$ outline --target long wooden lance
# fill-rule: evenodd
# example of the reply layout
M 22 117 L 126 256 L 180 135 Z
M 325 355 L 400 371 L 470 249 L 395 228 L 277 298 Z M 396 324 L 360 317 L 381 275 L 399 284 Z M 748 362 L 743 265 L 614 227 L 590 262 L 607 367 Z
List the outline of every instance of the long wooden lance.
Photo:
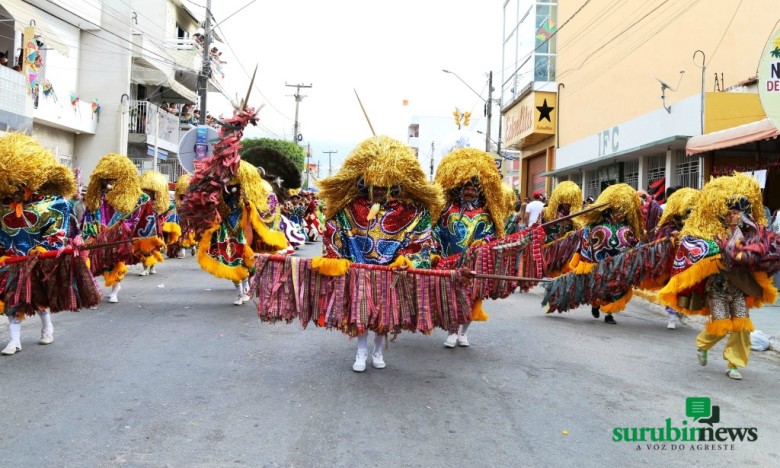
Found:
M 544 227 L 562 222 L 595 210 L 608 206 L 608 203 L 601 203 L 603 204 L 593 205 L 587 208 L 572 214 L 541 224 L 541 227 Z
M 376 136 L 376 132 L 375 132 L 368 115 L 362 103 L 356 90 L 356 89 L 352 88 L 355 94 L 362 111 L 366 119 L 371 131 L 373 136 Z

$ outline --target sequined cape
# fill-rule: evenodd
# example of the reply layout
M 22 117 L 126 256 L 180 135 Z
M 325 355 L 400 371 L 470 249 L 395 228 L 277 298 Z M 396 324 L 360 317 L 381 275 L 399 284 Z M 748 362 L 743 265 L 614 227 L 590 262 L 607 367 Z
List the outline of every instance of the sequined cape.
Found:
M 383 204 L 375 219 L 369 222 L 367 218 L 372 204 L 367 198 L 361 196 L 356 198 L 348 205 L 325 223 L 325 232 L 323 236 L 323 255 L 328 258 L 346 258 L 353 262 L 378 265 L 388 265 L 402 255 L 412 262 L 415 268 L 430 268 L 430 256 L 434 246 L 431 224 L 431 216 L 427 208 L 404 204 L 394 200 Z
M 117 210 L 103 197 L 97 211 L 87 211 L 82 222 L 82 236 L 85 241 L 97 237 L 100 232 L 113 226 L 119 222 L 123 222 L 130 229 L 131 235 L 134 239 L 143 238 L 149 238 L 157 236 L 157 219 L 151 199 L 145 194 L 141 194 L 132 213 L 123 213 Z
M 23 204 L 21 214 L 17 217 L 16 210 L 9 204 L 0 204 L 0 256 L 25 256 L 37 247 L 47 250 L 56 250 L 64 247 L 67 238 L 75 235 L 75 228 L 72 213 L 72 205 L 61 196 L 53 197 L 37 197 L 27 203 Z
M 482 206 L 475 207 L 461 210 L 461 205 L 454 200 L 446 208 L 434 229 L 434 235 L 443 257 L 459 254 L 467 250 L 472 243 L 478 240 L 490 242 L 496 234 L 495 226 L 489 212 Z

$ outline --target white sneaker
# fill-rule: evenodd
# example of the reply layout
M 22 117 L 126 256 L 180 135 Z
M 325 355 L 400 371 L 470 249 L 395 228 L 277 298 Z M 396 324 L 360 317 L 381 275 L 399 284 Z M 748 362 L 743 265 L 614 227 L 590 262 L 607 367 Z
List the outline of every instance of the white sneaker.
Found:
M 186 255 L 185 251 L 186 250 L 182 249 L 178 252 L 177 257 L 177 258 L 182 259 L 184 259 Z
M 19 344 L 9 343 L 1 352 L 0 350 L 0 354 L 5 355 L 12 355 L 16 353 L 17 352 L 21 351 L 21 345 Z
M 687 316 L 684 314 L 678 312 L 676 315 L 681 325 L 687 325 L 688 321 Z
M 42 345 L 47 345 L 52 343 L 53 341 L 53 335 L 52 333 L 48 333 L 42 332 L 41 337 L 38 343 Z
M 233 304 L 237 306 L 239 306 L 243 304 L 244 302 L 242 298 L 243 297 L 240 293 L 237 298 L 234 300 Z
M 450 334 L 447 338 L 444 343 L 444 346 L 448 348 L 453 348 L 457 345 L 458 341 L 458 334 L 456 333 L 454 334 Z
M 385 368 L 386 366 L 382 353 L 373 353 L 372 356 L 372 365 L 374 368 L 381 369 Z
M 359 351 L 356 356 L 356 358 L 352 368 L 356 372 L 361 372 L 365 371 L 366 367 L 367 356 L 367 352 L 361 352 Z
M 457 341 L 458 346 L 463 347 L 469 347 L 470 345 L 466 334 L 461 334 L 463 335 L 458 336 Z
M 155 274 L 157 273 L 154 264 L 150 269 L 150 274 Z
M 249 295 L 245 294 L 244 293 L 241 297 L 242 304 L 250 301 L 251 297 Z
M 144 269 L 139 275 L 140 276 L 147 276 L 149 275 L 149 271 L 148 269 Z
M 726 373 L 727 376 L 732 379 L 737 380 L 742 380 L 743 377 L 737 368 L 729 368 Z
M 118 303 L 118 293 L 121 289 L 121 285 L 117 284 L 112 290 L 109 296 L 109 303 Z
M 676 328 L 675 324 L 673 320 L 669 320 L 667 324 L 667 329 L 672 329 L 672 330 Z

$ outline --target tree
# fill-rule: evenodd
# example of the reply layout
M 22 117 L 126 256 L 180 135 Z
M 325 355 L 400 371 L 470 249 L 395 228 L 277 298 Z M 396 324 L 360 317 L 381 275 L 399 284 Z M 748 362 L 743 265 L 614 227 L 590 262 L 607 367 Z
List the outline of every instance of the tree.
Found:
M 259 147 L 260 148 L 268 148 L 273 149 L 289 157 L 300 171 L 303 171 L 305 162 L 305 150 L 295 143 L 290 141 L 265 138 L 250 138 L 241 140 L 242 149 L 239 152 L 244 160 L 256 166 L 261 165 L 261 161 L 253 161 L 251 155 L 245 158 L 244 157 L 245 152 L 251 148 Z

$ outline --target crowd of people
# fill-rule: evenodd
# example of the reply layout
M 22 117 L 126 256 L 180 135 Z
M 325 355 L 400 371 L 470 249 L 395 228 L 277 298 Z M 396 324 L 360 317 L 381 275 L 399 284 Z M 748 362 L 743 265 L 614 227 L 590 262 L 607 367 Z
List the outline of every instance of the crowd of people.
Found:
M 344 277 L 354 266 L 388 267 L 393 271 L 446 269 L 466 285 L 481 273 L 464 264 L 478 252 L 488 265 L 504 243 L 540 241 L 526 261 L 537 264 L 538 271 L 562 285 L 576 275 L 593 275 L 605 261 L 660 244 L 674 251 L 674 262 L 649 284 L 631 284 L 588 299 L 592 315 L 610 325 L 631 299 L 633 286 L 654 290 L 669 312 L 668 329 L 687 315 L 709 315 L 711 320 L 696 340 L 699 364 L 707 365 L 707 351 L 726 335 L 730 335 L 724 354 L 729 378 L 738 379 L 749 358 L 750 308 L 775 301 L 777 292 L 770 279 L 778 264 L 756 261 L 744 247 L 757 242 L 778 242 L 765 227 L 770 223 L 756 181 L 741 174 L 713 179 L 703 189 L 669 188 L 663 204 L 624 183 L 609 186 L 595 199 L 583 197 L 580 187 L 572 182 L 559 183 L 548 197 L 539 190 L 523 201 L 504 183 L 488 152 L 469 148 L 455 150 L 441 160 L 434 183 L 429 182 L 413 153 L 402 143 L 386 136 L 371 137 L 355 147 L 337 174 L 317 182 L 319 191 L 301 190 L 300 172 L 287 157 L 272 149 L 253 149 L 253 160 L 266 161 L 254 166 L 242 160 L 213 201 L 214 216 L 194 217 L 183 206 L 195 199 L 210 200 L 187 175 L 178 180 L 171 200 L 165 176 L 150 170 L 139 177 L 135 166 L 124 155 L 108 154 L 98 162 L 81 201 L 83 214 L 77 218 L 68 199 L 75 194 L 74 180 L 30 137 L 16 134 L 0 137 L 0 194 L 3 212 L 0 234 L 0 270 L 44 252 L 88 245 L 90 266 L 74 275 L 103 275 L 111 303 L 117 303 L 128 264 L 142 264 L 142 275 L 155 275 L 165 253 L 169 259 L 185 258 L 188 250 L 195 254 L 202 269 L 235 285 L 235 306 L 244 305 L 256 292 L 249 287 L 258 253 L 293 255 L 302 244 L 322 240 L 322 256 L 312 259 L 311 267 L 325 277 Z M 324 309 L 312 320 L 358 338 L 353 371 L 364 372 L 370 356 L 373 368 L 384 369 L 387 335 L 424 328 L 411 322 L 420 317 L 390 325 L 370 299 L 368 307 L 334 321 Z M 41 344 L 53 342 L 53 328 L 47 302 L 28 303 L 13 294 L 14 282 L 4 282 L 0 293 L 9 322 L 10 341 L 1 354 L 11 355 L 21 350 L 19 322 L 27 315 L 39 315 L 42 321 Z M 469 347 L 468 331 L 472 322 L 488 320 L 476 288 L 471 290 L 469 314 L 434 317 L 433 324 L 448 330 L 446 348 Z M 42 212 L 59 221 L 41 224 Z M 374 331 L 373 350 L 368 351 L 368 333 Z M 103 250 L 101 245 L 126 246 Z

